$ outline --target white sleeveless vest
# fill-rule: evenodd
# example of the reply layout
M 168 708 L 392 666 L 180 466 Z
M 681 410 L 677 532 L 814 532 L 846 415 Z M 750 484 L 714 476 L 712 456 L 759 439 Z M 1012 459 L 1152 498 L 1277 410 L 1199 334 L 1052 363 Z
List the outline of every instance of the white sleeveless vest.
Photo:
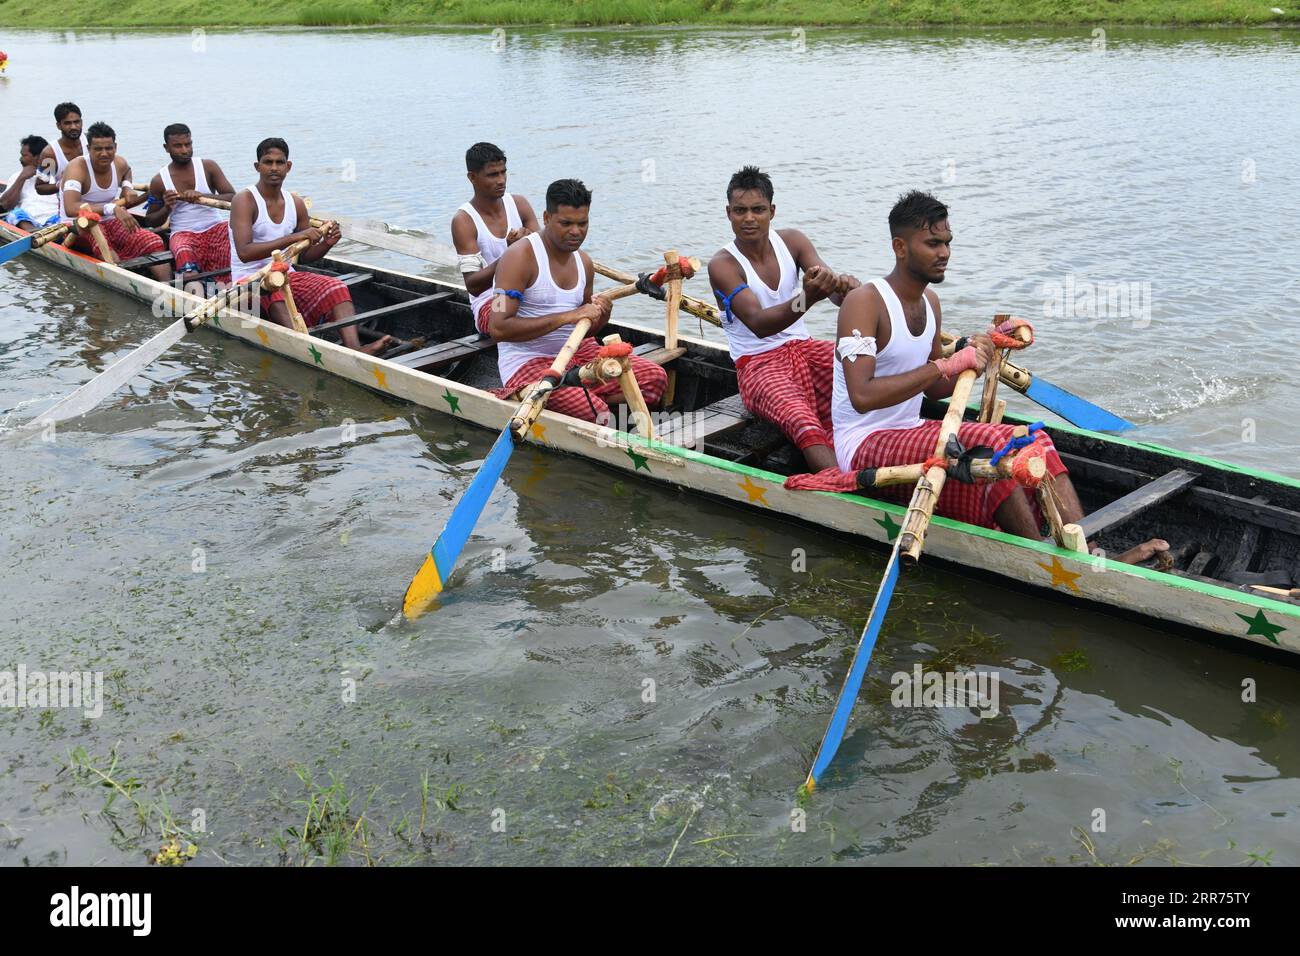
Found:
M 56 179 L 61 183 L 65 170 L 71 161 L 67 158 L 57 140 L 55 140 L 52 151 L 56 162 Z M 83 133 L 80 139 L 82 150 L 82 155 L 86 160 L 89 165 L 90 159 L 87 136 Z
M 170 213 L 170 229 L 172 233 L 187 232 L 203 232 L 222 222 L 224 217 L 218 210 L 202 205 L 184 202 L 177 202 Z M 195 190 L 202 194 L 210 193 L 202 160 L 198 156 L 191 158 L 195 169 Z M 165 190 L 176 190 L 167 164 L 161 168 L 160 174 Z
M 458 208 L 469 215 L 476 227 L 478 248 L 486 266 L 498 261 L 507 249 L 506 237 L 498 237 L 493 234 L 472 204 L 467 202 Z M 503 197 L 507 221 L 507 231 L 522 228 L 522 222 L 514 196 L 508 192 Z M 481 306 L 492 298 L 493 291 L 490 287 L 482 293 L 471 297 L 472 316 L 477 317 Z
M 534 233 L 526 237 L 537 263 L 538 273 L 536 280 L 526 289 L 517 314 L 522 317 L 539 317 L 573 310 L 582 305 L 585 297 L 586 277 L 584 261 L 580 253 L 574 253 L 577 264 L 577 284 L 569 289 L 558 287 L 554 281 L 550 269 L 549 259 L 541 234 Z M 554 358 L 560 351 L 572 330 L 572 325 L 564 325 L 539 338 L 525 342 L 499 342 L 498 347 L 498 366 L 503 386 L 526 362 L 539 357 Z
M 800 291 L 799 271 L 784 241 L 774 228 L 769 233 L 769 241 L 777 256 L 781 268 L 777 289 L 769 288 L 758 275 L 750 262 L 738 249 L 734 240 L 725 249 L 742 267 L 748 287 L 757 297 L 762 308 L 783 304 L 794 298 Z M 727 336 L 730 354 L 733 361 L 743 356 L 757 355 L 779 347 L 790 341 L 810 338 L 802 317 L 780 332 L 764 338 L 756 335 L 739 318 L 724 316 L 723 328 Z M 727 295 L 733 290 L 723 290 Z
M 115 201 L 122 194 L 115 159 L 111 166 L 111 178 L 109 187 L 100 187 L 97 182 L 94 169 L 87 158 L 90 184 L 81 194 L 81 203 L 103 204 Z M 60 217 L 62 222 L 70 221 L 76 217 L 71 217 L 66 214 L 66 207 L 61 183 L 59 198 L 61 212 Z
M 253 185 L 245 190 L 252 193 L 257 209 L 257 215 L 252 225 L 252 242 L 260 243 L 282 238 L 291 234 L 297 230 L 296 202 L 292 193 L 285 193 L 285 206 L 283 220 L 277 224 L 270 218 L 265 202 L 257 186 Z M 270 263 L 271 257 L 248 263 L 239 258 L 233 234 L 233 228 L 227 226 L 230 239 L 230 254 L 232 282 L 236 283 L 258 271 Z
M 861 413 L 854 409 L 848 395 L 842 363 L 837 354 L 833 372 L 832 415 L 837 463 L 842 471 L 852 472 L 854 456 L 864 440 L 877 431 L 914 428 L 923 422 L 919 412 L 924 394 L 918 394 L 896 405 Z M 876 356 L 875 376 L 880 377 L 905 373 L 920 367 L 929 361 L 936 330 L 935 317 L 928 297 L 923 296 L 926 312 L 926 327 L 920 337 L 912 335 L 905 318 L 901 301 L 887 281 L 882 278 L 870 281 L 886 304 L 890 321 L 890 341 Z

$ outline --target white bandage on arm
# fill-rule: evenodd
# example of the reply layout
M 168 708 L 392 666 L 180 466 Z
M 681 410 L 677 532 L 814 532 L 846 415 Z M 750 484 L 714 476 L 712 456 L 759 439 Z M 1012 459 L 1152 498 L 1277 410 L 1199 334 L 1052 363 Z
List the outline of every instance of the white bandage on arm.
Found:
M 83 192 L 83 188 L 80 182 L 73 180 L 66 180 L 63 187 L 63 191 L 74 191 L 79 194 Z
M 837 341 L 836 352 L 838 359 L 854 362 L 858 356 L 875 356 L 877 352 L 876 341 L 874 337 L 863 337 L 858 329 L 854 329 L 852 336 L 842 337 Z
M 470 255 L 459 255 L 459 269 L 462 274 L 472 274 L 484 268 L 486 264 L 481 253 L 477 253 Z

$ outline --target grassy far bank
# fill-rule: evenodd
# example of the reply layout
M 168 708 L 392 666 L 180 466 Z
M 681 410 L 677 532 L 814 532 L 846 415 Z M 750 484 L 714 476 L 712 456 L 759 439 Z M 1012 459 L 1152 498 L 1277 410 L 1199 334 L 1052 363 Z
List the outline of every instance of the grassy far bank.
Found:
M 883 25 L 888 26 L 941 25 L 1090 24 L 1103 23 L 1161 25 L 1300 23 L 1300 0 L 425 0 L 284 0 L 276 5 L 247 0 L 61 0 L 0 0 L 0 26 L 9 28 L 148 27 L 411 24 L 681 24 Z

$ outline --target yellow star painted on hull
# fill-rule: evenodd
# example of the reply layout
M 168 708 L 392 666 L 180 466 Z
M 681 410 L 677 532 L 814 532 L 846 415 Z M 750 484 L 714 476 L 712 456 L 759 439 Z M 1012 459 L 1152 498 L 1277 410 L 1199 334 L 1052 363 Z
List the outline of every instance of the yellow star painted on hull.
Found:
M 386 371 L 377 365 L 372 367 L 371 370 L 376 380 L 379 387 L 383 389 L 387 389 L 386 376 Z
M 256 334 L 264 346 L 269 344 L 269 336 L 264 328 L 258 327 L 256 330 Z
M 746 493 L 749 503 L 758 502 L 770 507 L 764 496 L 766 491 L 764 487 L 754 484 L 750 478 L 746 476 L 745 480 L 737 485 L 739 488 Z
M 1066 586 L 1076 594 L 1080 594 L 1081 590 L 1075 582 L 1080 577 L 1081 573 L 1067 571 L 1057 557 L 1053 556 L 1050 565 L 1040 562 L 1036 563 L 1051 575 L 1051 583 L 1052 587 Z
M 530 429 L 530 437 L 539 441 L 545 441 L 545 434 L 546 426 L 539 422 L 534 422 Z

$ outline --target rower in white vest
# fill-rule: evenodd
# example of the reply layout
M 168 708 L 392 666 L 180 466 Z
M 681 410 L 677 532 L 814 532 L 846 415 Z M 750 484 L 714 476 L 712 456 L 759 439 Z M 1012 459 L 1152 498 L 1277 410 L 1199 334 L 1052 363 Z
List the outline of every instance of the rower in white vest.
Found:
M 273 137 L 262 140 L 256 147 L 258 182 L 236 194 L 231 204 L 229 235 L 232 282 L 241 282 L 271 263 L 272 254 L 307 239 L 311 243 L 299 256 L 299 262 L 311 262 L 325 257 L 342 236 L 337 223 L 322 223 L 322 228 L 313 227 L 303 198 L 283 190 L 283 182 L 292 168 L 287 143 L 281 138 Z M 289 268 L 288 286 L 297 309 L 309 327 L 328 321 L 339 322 L 357 315 L 347 286 L 336 277 Z M 283 288 L 261 296 L 261 315 L 290 329 L 293 325 Z M 338 329 L 344 346 L 370 354 L 380 354 L 391 345 L 390 335 L 363 345 L 354 324 Z
M 478 330 L 486 335 L 488 326 L 486 310 L 491 306 L 496 264 L 508 247 L 520 238 L 539 232 L 538 221 L 532 208 L 524 196 L 507 193 L 507 167 L 505 153 L 492 143 L 473 144 L 466 152 L 467 177 L 475 190 L 472 199 L 459 207 L 451 223 L 452 239 L 458 255 L 460 270 L 471 299 L 471 307 Z
M 145 221 L 152 227 L 170 221 L 169 245 L 177 273 L 197 272 L 218 273 L 230 268 L 230 245 L 225 213 L 198 202 L 203 197 L 231 202 L 236 192 L 220 167 L 215 161 L 194 156 L 191 131 L 185 124 L 175 123 L 164 128 L 164 149 L 172 160 L 152 178 L 149 187 L 149 209 Z
M 61 195 L 60 186 L 65 172 L 71 160 L 84 157 L 89 161 L 89 143 L 83 132 L 82 113 L 75 103 L 65 102 L 57 105 L 53 111 L 59 135 L 55 142 L 47 144 L 38 158 L 39 178 L 36 184 L 36 192 L 42 195 Z

